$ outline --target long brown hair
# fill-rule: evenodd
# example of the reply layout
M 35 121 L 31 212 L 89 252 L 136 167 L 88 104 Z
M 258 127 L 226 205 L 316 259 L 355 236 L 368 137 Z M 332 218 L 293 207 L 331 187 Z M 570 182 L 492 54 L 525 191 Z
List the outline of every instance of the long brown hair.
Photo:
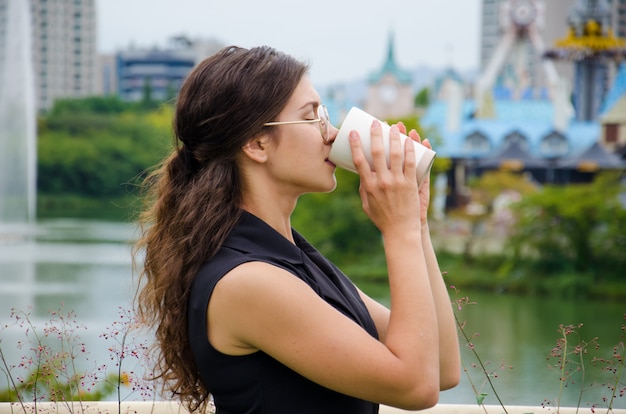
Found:
M 175 149 L 144 182 L 146 207 L 139 219 L 141 236 L 134 248 L 135 264 L 140 263 L 140 257 L 145 254 L 140 272 L 140 288 L 137 298 L 137 312 L 142 321 L 155 330 L 156 363 L 154 377 L 162 382 L 161 392 L 176 394 L 190 411 L 206 408 L 210 393 L 203 385 L 190 348 L 187 321 L 187 301 L 192 280 L 202 265 L 215 254 L 239 219 L 242 190 L 236 157 L 242 146 L 262 132 L 264 123 L 274 120 L 278 116 L 307 70 L 307 65 L 269 47 L 251 48 L 228 47 L 198 64 L 185 80 L 177 98 L 174 123 Z

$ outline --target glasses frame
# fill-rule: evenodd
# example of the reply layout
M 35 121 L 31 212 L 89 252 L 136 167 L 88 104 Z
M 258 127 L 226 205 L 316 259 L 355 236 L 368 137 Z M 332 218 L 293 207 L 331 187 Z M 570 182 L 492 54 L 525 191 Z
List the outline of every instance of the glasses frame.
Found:
M 330 121 L 328 111 L 325 105 L 319 105 L 317 109 L 317 114 L 318 118 L 310 120 L 286 121 L 276 121 L 264 123 L 263 126 L 269 126 L 288 125 L 299 124 L 314 123 L 319 122 L 320 126 L 320 131 L 322 138 L 325 143 L 330 143 Z

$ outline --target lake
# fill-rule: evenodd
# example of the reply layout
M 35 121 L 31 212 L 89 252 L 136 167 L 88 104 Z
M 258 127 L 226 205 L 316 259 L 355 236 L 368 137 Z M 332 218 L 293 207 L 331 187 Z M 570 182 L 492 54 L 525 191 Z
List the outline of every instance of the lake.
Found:
M 79 336 L 87 351 L 79 363 L 80 369 L 89 370 L 104 364 L 116 363 L 119 354 L 108 349 L 119 346 L 119 336 L 106 340 L 100 335 L 111 332 L 126 320 L 123 311 L 130 309 L 135 288 L 131 265 L 129 241 L 134 239 L 135 231 L 130 224 L 76 220 L 50 220 L 26 227 L 1 229 L 0 234 L 0 322 L 0 347 L 10 366 L 17 364 L 28 348 L 17 348 L 18 341 L 25 341 L 24 329 L 12 324 L 11 309 L 28 312 L 30 322 L 42 330 L 51 319 L 50 310 L 75 311 L 75 323 L 86 328 L 70 325 L 71 332 Z M 560 338 L 559 325 L 584 325 L 566 337 L 570 348 L 598 337 L 599 347 L 589 346 L 589 354 L 584 355 L 583 364 L 569 366 L 575 371 L 561 394 L 561 405 L 576 405 L 580 388 L 580 375 L 584 367 L 585 382 L 582 406 L 598 402 L 610 392 L 603 384 L 615 380 L 615 376 L 592 365 L 591 358 L 595 356 L 611 359 L 613 347 L 623 340 L 621 326 L 625 323 L 626 305 L 621 303 L 568 301 L 548 298 L 522 297 L 473 292 L 455 292 L 451 290 L 452 300 L 468 297 L 473 304 L 466 304 L 457 314 L 488 372 L 499 396 L 506 405 L 540 405 L 545 399 L 556 401 L 560 387 L 560 370 L 548 367 L 559 360 L 546 358 Z M 466 371 L 458 388 L 441 393 L 441 403 L 476 404 L 476 394 L 485 394 L 485 404 L 498 404 L 496 396 L 487 383 L 470 348 L 463 345 L 462 358 Z M 135 360 L 127 360 L 122 363 L 124 370 L 142 371 L 143 366 Z M 614 408 L 626 408 L 626 397 L 616 399 Z M 127 390 L 124 398 L 141 399 L 137 391 Z M 138 334 L 130 339 L 140 343 L 146 341 L 146 334 Z M 0 374 L 0 387 L 6 384 L 5 376 Z M 574 362 L 579 355 L 569 353 L 568 358 Z M 365 284 L 363 290 L 370 291 Z

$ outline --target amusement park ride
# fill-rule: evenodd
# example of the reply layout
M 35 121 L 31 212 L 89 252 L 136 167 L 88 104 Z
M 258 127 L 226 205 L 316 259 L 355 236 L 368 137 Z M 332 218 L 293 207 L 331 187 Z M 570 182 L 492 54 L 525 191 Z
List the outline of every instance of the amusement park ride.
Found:
M 626 60 L 626 41 L 615 36 L 611 27 L 611 9 L 605 0 L 579 0 L 573 9 L 569 19 L 569 30 L 566 37 L 556 42 L 555 48 L 545 52 L 543 58 L 553 60 L 566 60 L 572 62 L 575 68 L 574 91 L 573 99 L 576 110 L 576 120 L 581 121 L 595 121 L 601 111 L 603 103 L 609 88 L 609 75 L 612 65 L 623 64 Z
M 541 31 L 545 24 L 545 3 L 540 0 L 507 0 L 500 5 L 500 25 L 502 36 L 485 70 L 479 78 L 476 86 L 477 118 L 490 118 L 494 116 L 492 91 L 497 77 L 507 60 L 511 62 L 518 84 L 513 94 L 514 99 L 527 84 L 527 69 L 530 56 L 528 44 L 536 54 L 543 57 L 542 64 L 547 80 L 548 95 L 555 105 L 555 120 L 555 124 L 564 127 L 573 113 L 575 107 L 576 120 L 593 121 L 598 115 L 608 87 L 608 77 L 610 64 L 626 61 L 626 42 L 614 36 L 610 23 L 611 12 L 606 0 L 578 0 L 568 19 L 569 31 L 566 38 L 559 40 L 552 49 L 547 49 L 541 37 Z M 570 92 L 565 80 L 560 77 L 553 63 L 554 59 L 571 61 L 575 66 L 574 93 L 574 109 L 571 105 Z
M 527 77 L 526 73 L 530 56 L 529 55 L 529 43 L 537 55 L 542 56 L 546 49 L 540 34 L 545 22 L 544 12 L 545 8 L 543 1 L 523 0 L 510 0 L 500 4 L 499 22 L 502 35 L 486 68 L 478 80 L 476 87 L 476 100 L 478 105 L 477 118 L 488 118 L 493 117 L 492 100 L 492 90 L 497 77 L 502 70 L 509 57 L 515 74 L 518 80 L 517 91 L 524 87 L 527 82 Z M 559 76 L 552 62 L 548 60 L 543 60 L 543 67 L 547 80 L 550 95 L 554 98 L 559 84 Z

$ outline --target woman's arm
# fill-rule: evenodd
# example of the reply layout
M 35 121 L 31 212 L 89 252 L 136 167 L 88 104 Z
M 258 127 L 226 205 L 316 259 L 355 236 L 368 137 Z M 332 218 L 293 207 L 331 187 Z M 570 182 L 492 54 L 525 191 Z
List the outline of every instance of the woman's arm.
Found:
M 426 261 L 432 294 L 435 304 L 437 316 L 439 339 L 440 367 L 440 389 L 444 390 L 456 386 L 460 380 L 460 353 L 456 325 L 451 303 L 438 263 L 431 239 L 427 219 L 427 214 L 430 197 L 429 185 L 431 180 L 427 178 L 420 187 L 420 206 L 419 210 L 420 216 L 423 253 Z M 365 303 L 377 327 L 380 337 L 384 339 L 388 326 L 389 310 L 360 291 L 361 296 Z M 414 129 L 407 134 L 417 143 L 421 143 L 421 138 Z M 406 133 L 406 129 L 402 123 L 398 125 L 400 132 Z M 426 141 L 421 144 L 431 148 L 430 142 Z
M 460 354 L 456 324 L 454 317 L 451 301 L 441 273 L 431 239 L 427 216 L 430 199 L 430 177 L 427 177 L 420 187 L 420 215 L 423 251 L 426 260 L 432 292 L 436 307 L 439 332 L 440 362 L 441 390 L 452 388 L 457 385 L 460 380 Z M 426 139 L 423 143 L 421 138 L 415 130 L 411 130 L 407 135 L 418 143 L 432 149 L 430 142 Z M 406 129 L 401 124 L 400 129 Z
M 422 242 L 428 269 L 432 294 L 435 302 L 437 317 L 439 337 L 440 361 L 440 390 L 446 390 L 454 387 L 459 383 L 461 374 L 460 363 L 460 351 L 456 325 L 451 302 L 446 286 L 441 273 L 429 233 L 428 224 L 422 228 Z
M 435 303 L 439 330 L 440 390 L 444 390 L 452 388 L 460 382 L 460 355 L 457 331 L 450 299 L 444 283 L 430 239 L 430 235 L 426 234 L 423 238 L 424 252 L 427 263 L 429 277 L 431 281 L 431 290 Z M 385 338 L 389 321 L 389 309 L 357 288 L 362 299 L 375 323 L 381 340 Z

